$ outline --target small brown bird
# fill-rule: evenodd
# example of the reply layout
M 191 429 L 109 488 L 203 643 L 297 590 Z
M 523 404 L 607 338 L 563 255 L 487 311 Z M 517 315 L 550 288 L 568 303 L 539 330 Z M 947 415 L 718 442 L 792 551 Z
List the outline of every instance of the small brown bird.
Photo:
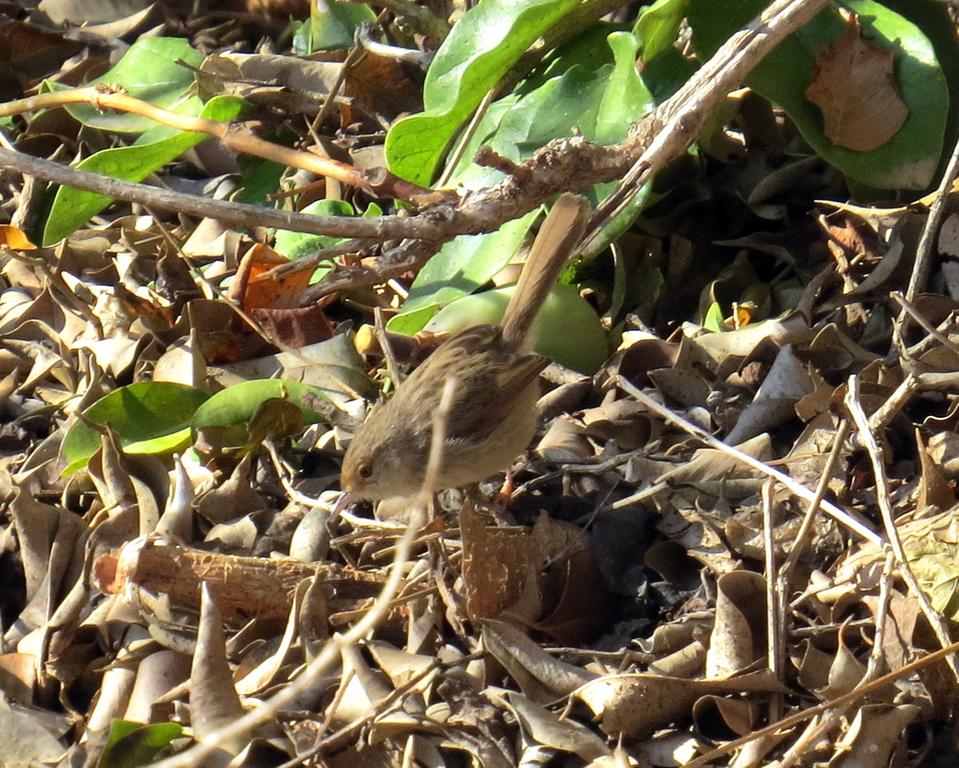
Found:
M 446 380 L 454 376 L 456 381 L 438 483 L 439 488 L 459 487 L 478 482 L 506 468 L 514 458 L 526 449 L 537 427 L 536 403 L 540 395 L 538 376 L 550 361 L 531 352 L 530 329 L 545 299 L 584 232 L 589 213 L 588 201 L 576 195 L 563 193 L 551 209 L 534 242 L 500 326 L 483 324 L 460 331 L 441 344 L 399 387 L 392 398 L 373 407 L 355 435 L 342 464 L 341 486 L 355 498 L 374 500 L 397 497 L 410 497 L 422 490 L 431 440 L 433 413 L 437 410 Z

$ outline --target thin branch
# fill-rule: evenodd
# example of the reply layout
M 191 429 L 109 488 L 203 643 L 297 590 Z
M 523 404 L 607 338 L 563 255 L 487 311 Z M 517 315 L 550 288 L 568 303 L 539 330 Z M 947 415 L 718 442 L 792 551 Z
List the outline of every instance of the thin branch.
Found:
M 941 646 L 945 647 L 952 644 L 948 629 L 941 615 L 934 609 L 912 570 L 908 557 L 903 547 L 894 516 L 885 468 L 883 452 L 871 429 L 859 398 L 858 378 L 853 374 L 850 379 L 844 402 L 853 418 L 872 465 L 877 498 L 887 542 L 895 555 L 900 572 L 912 596 L 918 603 L 926 619 L 932 627 Z M 959 663 L 950 657 L 950 665 L 955 676 L 959 681 Z
M 936 194 L 936 198 L 930 210 L 921 235 L 912 271 L 905 295 L 907 301 L 912 302 L 925 285 L 936 242 L 946 210 L 946 206 L 953 183 L 959 173 L 959 140 L 957 140 Z M 904 307 L 900 311 L 893 325 L 893 340 L 890 356 L 894 356 L 901 347 L 905 345 L 905 337 L 908 330 L 909 317 Z
M 9 168 L 30 176 L 163 210 L 170 210 L 200 217 L 210 217 L 236 225 L 252 228 L 258 226 L 273 227 L 308 233 L 350 238 L 354 237 L 372 240 L 397 239 L 411 235 L 424 240 L 441 240 L 448 237 L 444 224 L 435 217 L 425 216 L 411 217 L 389 216 L 365 219 L 357 217 L 317 216 L 277 210 L 261 206 L 228 202 L 119 180 L 6 149 L 0 149 L 0 167 Z
M 889 294 L 900 306 L 900 310 L 905 312 L 918 324 L 927 332 L 927 334 L 959 357 L 959 347 L 955 344 L 946 336 L 933 326 L 918 310 L 911 301 L 898 291 L 894 291 Z
M 227 123 L 196 116 L 185 115 L 157 107 L 148 102 L 103 86 L 90 86 L 45 93 L 0 104 L 0 117 L 60 107 L 70 104 L 89 104 L 100 110 L 114 110 L 138 115 L 182 131 L 204 133 L 217 139 L 228 149 L 274 161 L 282 165 L 306 170 L 364 190 L 372 194 L 384 194 L 409 199 L 430 191 L 382 171 L 372 175 L 341 162 L 316 154 L 287 147 L 261 139 L 241 123 Z
M 647 149 L 634 163 L 617 188 L 597 207 L 583 241 L 587 243 L 598 235 L 600 228 L 626 206 L 633 195 L 668 161 L 680 155 L 693 143 L 726 95 L 740 87 L 752 68 L 791 33 L 801 27 L 828 4 L 828 0 L 777 0 L 764 10 L 760 17 L 730 37 L 706 64 L 697 71 L 676 94 L 656 109 L 656 118 L 663 126 Z
M 774 482 L 770 479 L 764 482 L 761 491 L 766 588 L 767 626 L 767 653 L 769 670 L 777 681 L 784 684 L 785 651 L 782 603 L 778 590 L 780 583 L 777 572 L 774 517 L 776 504 Z M 782 713 L 783 695 L 779 693 L 772 696 L 769 703 L 769 720 L 778 719 Z
M 714 448 L 734 457 L 743 463 L 778 481 L 795 495 L 812 502 L 817 497 L 814 493 L 789 476 L 736 448 L 728 445 L 717 439 L 703 429 L 687 421 L 654 400 L 621 376 L 616 376 L 616 384 L 634 398 L 645 405 L 648 409 Z M 820 499 L 819 503 L 823 511 L 864 539 L 881 546 L 882 538 L 864 523 L 846 511 L 826 500 Z
M 705 765 L 756 740 L 777 734 L 798 724 L 838 707 L 843 707 L 856 701 L 940 660 L 947 658 L 959 651 L 959 641 L 913 661 L 896 670 L 863 685 L 858 686 L 851 691 L 823 704 L 795 713 L 747 735 L 729 742 L 686 763 L 684 768 L 694 768 Z

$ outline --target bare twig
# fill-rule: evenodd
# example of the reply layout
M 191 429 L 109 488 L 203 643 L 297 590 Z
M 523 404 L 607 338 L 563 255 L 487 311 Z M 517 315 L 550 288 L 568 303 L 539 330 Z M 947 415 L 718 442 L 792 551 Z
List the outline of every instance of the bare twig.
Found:
M 800 558 L 805 550 L 817 514 L 843 447 L 849 430 L 848 421 L 840 420 L 834 437 L 832 446 L 813 498 L 809 502 L 802 523 L 780 572 L 780 595 L 785 604 L 791 589 L 791 580 Z
M 388 216 L 366 219 L 358 217 L 316 216 L 272 209 L 261 206 L 229 202 L 122 181 L 10 150 L 0 149 L 0 166 L 42 179 L 165 210 L 176 211 L 199 217 L 210 217 L 245 227 L 267 226 L 302 232 L 343 237 L 356 237 L 374 240 L 399 239 L 414 231 L 414 237 L 430 240 L 441 240 L 448 237 L 445 225 L 428 217 L 410 217 Z M 419 222 L 411 227 L 410 221 Z
M 900 305 L 901 311 L 905 311 L 909 316 L 913 320 L 923 328 L 927 333 L 931 337 L 955 354 L 959 357 L 959 347 L 955 344 L 947 337 L 933 326 L 918 310 L 911 301 L 898 291 L 890 292 L 890 296 Z
M 227 148 L 271 160 L 286 166 L 303 169 L 365 190 L 371 193 L 384 193 L 403 198 L 410 198 L 429 191 L 380 171 L 375 178 L 347 164 L 309 152 L 305 152 L 263 140 L 240 124 L 227 123 L 196 116 L 185 115 L 157 107 L 145 101 L 103 86 L 90 86 L 40 94 L 0 105 L 0 117 L 64 106 L 68 104 L 87 103 L 101 110 L 111 109 L 141 116 L 162 124 L 184 131 L 205 133 L 216 138 Z
M 730 37 L 709 61 L 694 74 L 675 95 L 662 104 L 656 111 L 656 120 L 662 123 L 662 128 L 642 155 L 636 160 L 615 191 L 596 208 L 584 240 L 588 242 L 597 235 L 602 225 L 627 205 L 630 199 L 665 163 L 681 154 L 698 136 L 706 122 L 729 92 L 739 88 L 752 68 L 787 36 L 810 20 L 827 4 L 828 0 L 777 0 L 764 10 L 760 17 Z
M 768 479 L 762 486 L 763 533 L 765 564 L 767 615 L 767 645 L 768 665 L 771 672 L 779 682 L 784 682 L 785 652 L 782 601 L 779 596 L 778 588 L 780 583 L 777 573 L 774 527 L 775 495 L 773 479 Z M 770 697 L 770 720 L 778 719 L 782 713 L 783 698 L 781 693 Z
M 705 765 L 755 740 L 771 736 L 838 707 L 844 707 L 886 686 L 938 661 L 949 657 L 959 651 L 959 641 L 913 661 L 896 670 L 863 685 L 858 686 L 851 691 L 823 704 L 795 713 L 738 739 L 729 742 L 686 763 L 686 768 L 694 768 Z
M 869 456 L 873 470 L 877 499 L 887 542 L 895 555 L 899 570 L 912 596 L 918 603 L 926 619 L 932 627 L 941 646 L 946 647 L 951 643 L 948 629 L 941 615 L 934 609 L 925 593 L 920 586 L 912 569 L 902 544 L 894 517 L 882 449 L 872 432 L 859 398 L 858 377 L 851 376 L 844 401 L 859 431 L 859 435 Z M 959 665 L 953 657 L 948 660 L 954 674 L 959 681 Z
M 887 550 L 880 586 L 880 591 L 874 626 L 874 642 L 867 669 L 856 687 L 859 688 L 876 679 L 881 671 L 883 658 L 883 646 L 882 639 L 885 629 L 893 581 L 895 560 L 891 550 Z M 809 726 L 792 744 L 778 764 L 778 768 L 790 768 L 803 758 L 808 758 L 811 745 L 839 725 L 849 706 L 838 706 L 826 713 L 822 720 Z
M 717 439 L 701 428 L 684 419 L 654 400 L 621 376 L 616 376 L 616 384 L 631 396 L 641 402 L 650 410 L 716 449 L 732 456 L 760 472 L 778 481 L 794 494 L 811 502 L 816 499 L 816 494 L 789 476 L 734 447 L 728 445 Z M 881 538 L 869 526 L 838 506 L 821 498 L 819 503 L 822 510 L 862 538 L 876 545 L 881 545 Z
M 945 205 L 954 181 L 959 173 L 959 141 L 957 141 L 941 181 L 920 238 L 912 271 L 905 295 L 905 299 L 910 302 L 914 301 L 917 294 L 925 285 L 936 241 L 946 209 Z M 905 342 L 909 317 L 904 308 L 899 313 L 893 325 L 893 342 L 889 356 L 894 356 Z

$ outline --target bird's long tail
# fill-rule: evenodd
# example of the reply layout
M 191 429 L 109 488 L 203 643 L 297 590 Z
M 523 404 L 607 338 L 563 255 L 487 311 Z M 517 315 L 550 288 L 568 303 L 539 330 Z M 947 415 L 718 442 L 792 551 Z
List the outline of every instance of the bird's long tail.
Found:
M 505 312 L 502 323 L 504 341 L 519 348 L 526 345 L 534 321 L 542 305 L 583 235 L 590 213 L 590 206 L 587 200 L 579 195 L 564 193 L 556 201 L 540 228 L 522 270 L 518 283 Z

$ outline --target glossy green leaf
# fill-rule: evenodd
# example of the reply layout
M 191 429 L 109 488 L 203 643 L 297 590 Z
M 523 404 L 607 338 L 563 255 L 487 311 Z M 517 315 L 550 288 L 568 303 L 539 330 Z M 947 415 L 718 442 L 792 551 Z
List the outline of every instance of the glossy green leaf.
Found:
M 633 30 L 642 45 L 643 60 L 649 62 L 673 46 L 677 38 L 681 23 L 686 13 L 690 0 L 657 0 L 653 3 L 641 9 Z
M 115 720 L 112 724 L 107 744 L 100 758 L 99 768 L 140 768 L 149 764 L 160 750 L 182 735 L 183 727 L 176 723 L 158 723 L 145 725 L 129 721 Z
M 162 130 L 149 132 L 133 145 L 102 150 L 81 161 L 76 167 L 88 171 L 127 181 L 139 182 L 151 174 L 209 137 L 206 133 L 178 131 L 161 125 Z M 89 191 L 62 186 L 57 189 L 43 231 L 43 246 L 51 245 L 68 236 L 113 202 L 111 197 Z M 208 119 L 226 122 L 236 119 L 242 112 L 244 101 L 232 96 L 216 96 L 202 108 L 201 116 Z
M 389 320 L 388 329 L 394 332 L 410 334 L 418 332 L 434 313 L 442 306 L 471 293 L 486 283 L 507 264 L 520 245 L 539 212 L 535 210 L 518 219 L 506 223 L 497 232 L 481 235 L 461 236 L 446 244 L 423 268 L 415 279 L 401 313 Z
M 557 284 L 551 291 L 542 308 L 533 327 L 534 350 L 568 367 L 588 375 L 598 370 L 608 356 L 608 343 L 606 334 L 595 311 L 572 286 Z M 426 331 L 451 333 L 476 324 L 499 323 L 516 286 L 510 286 L 471 295 L 460 299 L 439 311 L 426 326 Z
M 309 53 L 327 50 L 333 50 L 352 47 L 354 43 L 354 34 L 359 25 L 365 22 L 370 23 L 376 21 L 376 13 L 365 4 L 353 2 L 341 2 L 337 0 L 318 0 L 311 5 Z
M 495 103 L 477 129 L 465 156 L 469 158 L 481 142 L 515 162 L 522 162 L 550 140 L 580 132 L 587 140 L 608 144 L 624 139 L 631 125 L 651 109 L 653 100 L 634 67 L 639 41 L 629 32 L 613 32 L 604 39 L 596 38 L 592 55 L 580 45 L 573 50 L 574 63 L 566 67 L 562 52 L 548 66 L 555 76 L 531 79 L 539 84 Z M 481 288 L 510 261 L 535 219 L 535 211 L 502 226 L 497 233 L 457 237 L 442 248 L 418 274 L 400 314 L 391 319 L 387 327 L 392 331 L 411 334 L 417 332 L 440 307 Z M 468 189 L 491 185 L 503 178 L 500 172 L 463 161 L 452 176 L 453 181 Z M 614 219 L 608 227 L 617 232 L 629 227 L 645 200 L 643 192 L 634 199 L 632 206 Z M 607 193 L 611 185 L 600 185 L 590 194 L 595 202 Z M 592 60 L 593 67 L 581 63 Z
M 824 135 L 821 111 L 803 95 L 813 76 L 815 52 L 841 37 L 845 25 L 838 12 L 831 8 L 820 13 L 808 24 L 788 38 L 754 68 L 747 81 L 751 87 L 784 109 L 816 152 L 855 181 L 879 189 L 923 189 L 931 183 L 942 151 L 949 99 L 945 78 L 929 39 L 916 25 L 874 0 L 844 0 L 843 5 L 859 15 L 864 35 L 875 44 L 896 51 L 895 72 L 902 98 L 909 109 L 909 116 L 898 132 L 886 143 L 874 150 L 858 151 L 835 145 Z M 718 3 L 713 0 L 692 0 L 688 16 L 693 32 L 693 43 L 702 56 L 710 56 L 735 31 L 756 16 L 768 4 L 763 0 L 740 0 Z
M 194 416 L 192 426 L 196 430 L 212 427 L 230 427 L 240 424 L 247 424 L 265 402 L 277 398 L 288 400 L 299 408 L 304 424 L 321 421 L 324 417 L 315 408 L 319 402 L 328 402 L 328 397 L 321 388 L 288 379 L 263 379 L 243 382 L 229 387 L 213 395 L 198 408 Z
M 204 59 L 203 55 L 191 47 L 185 38 L 141 37 L 130 47 L 113 68 L 91 81 L 88 85 L 118 86 L 130 95 L 162 108 L 178 111 L 177 106 L 187 100 L 194 88 L 194 68 L 199 68 Z M 79 104 L 65 107 L 74 118 L 85 125 L 107 131 L 125 133 L 137 133 L 145 131 L 155 125 L 154 121 L 134 114 L 99 110 L 91 105 Z
M 708 331 L 719 333 L 725 330 L 724 326 L 725 318 L 721 307 L 718 302 L 712 302 L 709 306 L 703 322 L 703 328 Z
M 563 19 L 568 12 L 579 4 L 579 0 L 486 0 L 468 11 L 447 36 L 432 62 L 424 84 L 424 112 L 399 121 L 392 126 L 387 136 L 385 148 L 390 171 L 420 185 L 430 184 L 451 141 L 485 96 L 533 43 Z
M 100 399 L 83 412 L 86 417 L 96 423 L 109 426 L 117 435 L 124 452 L 132 454 L 164 454 L 180 449 L 189 443 L 191 422 L 197 409 L 210 396 L 196 388 L 176 383 L 145 381 L 119 388 Z M 101 438 L 100 433 L 78 420 L 69 430 L 61 446 L 61 454 L 67 465 L 63 474 L 70 474 L 85 466 L 90 457 L 100 448 Z
M 343 242 L 347 238 L 311 234 L 279 229 L 276 233 L 273 249 L 290 260 L 296 260 Z M 334 200 L 319 200 L 305 207 L 301 213 L 322 216 L 355 216 L 354 208 L 349 202 Z M 321 264 L 313 274 L 311 282 L 318 282 L 330 270 L 332 262 Z M 362 218 L 374 218 L 382 215 L 382 210 L 376 203 L 370 203 Z

